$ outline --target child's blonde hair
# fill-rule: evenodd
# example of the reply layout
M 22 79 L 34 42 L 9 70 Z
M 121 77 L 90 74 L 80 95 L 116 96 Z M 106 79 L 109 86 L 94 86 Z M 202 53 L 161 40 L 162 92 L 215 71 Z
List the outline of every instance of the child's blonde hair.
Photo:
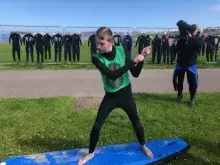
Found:
M 96 37 L 100 39 L 101 40 L 105 40 L 112 41 L 113 39 L 113 34 L 110 28 L 106 27 L 100 27 L 96 32 Z

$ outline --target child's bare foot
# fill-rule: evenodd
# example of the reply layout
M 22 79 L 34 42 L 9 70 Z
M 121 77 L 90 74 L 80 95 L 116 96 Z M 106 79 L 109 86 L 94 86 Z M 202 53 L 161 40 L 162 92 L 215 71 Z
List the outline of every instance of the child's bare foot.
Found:
M 153 158 L 153 154 L 150 149 L 148 149 L 145 145 L 141 145 L 141 147 L 143 151 L 148 157 Z
M 83 165 L 88 161 L 94 157 L 94 153 L 90 153 L 92 154 L 88 154 L 79 160 L 78 165 Z

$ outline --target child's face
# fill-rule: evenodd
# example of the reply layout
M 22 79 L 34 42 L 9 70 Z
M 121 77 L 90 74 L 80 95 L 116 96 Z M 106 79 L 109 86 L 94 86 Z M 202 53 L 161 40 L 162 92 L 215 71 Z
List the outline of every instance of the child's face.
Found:
M 96 41 L 97 49 L 99 52 L 100 53 L 106 53 L 110 52 L 112 48 L 113 42 L 108 40 L 102 40 L 98 38 L 96 38 Z

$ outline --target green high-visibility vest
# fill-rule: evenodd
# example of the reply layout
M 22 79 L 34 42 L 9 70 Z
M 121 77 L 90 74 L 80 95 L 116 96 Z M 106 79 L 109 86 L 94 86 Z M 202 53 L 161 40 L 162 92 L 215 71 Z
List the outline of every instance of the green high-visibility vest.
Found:
M 100 60 L 103 64 L 111 70 L 113 71 L 118 69 L 124 66 L 125 64 L 125 60 L 126 58 L 123 47 L 121 46 L 115 46 L 116 50 L 116 54 L 114 59 L 113 60 L 109 60 L 104 57 L 100 54 L 99 53 L 95 53 L 94 56 Z M 115 80 L 112 80 L 108 78 L 105 74 L 101 73 L 103 82 L 104 90 L 107 92 L 115 92 L 121 89 L 122 88 L 126 87 L 130 82 L 130 80 L 129 76 L 128 71 L 127 71 L 120 77 Z

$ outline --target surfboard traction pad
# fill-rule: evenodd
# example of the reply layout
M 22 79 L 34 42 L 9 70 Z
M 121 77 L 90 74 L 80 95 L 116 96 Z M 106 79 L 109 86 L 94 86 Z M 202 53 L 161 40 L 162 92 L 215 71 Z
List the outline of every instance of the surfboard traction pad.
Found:
M 174 159 L 184 153 L 190 149 L 190 145 L 186 141 L 181 138 L 174 138 L 176 139 L 155 140 L 151 140 L 146 142 L 146 146 L 150 148 L 154 155 L 154 158 L 149 158 L 145 155 L 143 153 L 138 142 L 134 142 L 121 144 L 102 146 L 96 148 L 94 157 L 85 164 L 87 165 L 108 164 L 111 159 L 111 164 L 119 165 L 120 164 L 133 165 L 131 164 L 138 165 L 156 165 L 170 161 L 172 159 Z M 79 149 L 59 151 L 41 153 L 37 154 L 14 157 L 3 160 L 0 165 L 62 165 L 60 164 L 67 165 L 77 165 L 79 159 L 88 153 L 88 148 L 79 148 Z

